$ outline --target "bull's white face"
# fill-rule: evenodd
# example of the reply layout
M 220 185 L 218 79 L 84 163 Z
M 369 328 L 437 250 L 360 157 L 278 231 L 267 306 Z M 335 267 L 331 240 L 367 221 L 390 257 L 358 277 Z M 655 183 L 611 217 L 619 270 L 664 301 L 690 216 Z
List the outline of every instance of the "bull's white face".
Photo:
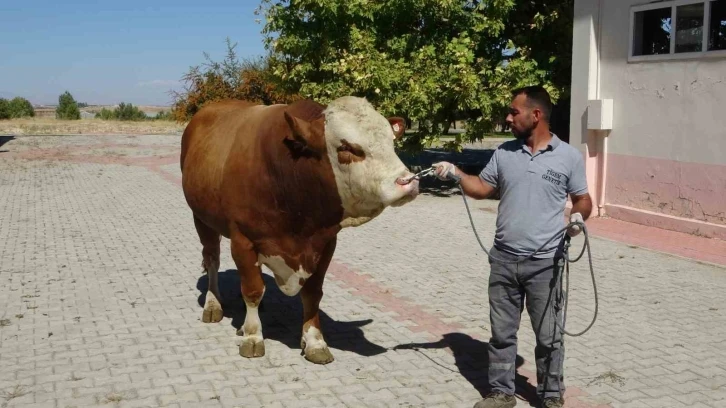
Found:
M 388 206 L 401 206 L 413 200 L 418 195 L 418 180 L 405 184 L 398 181 L 412 175 L 396 154 L 394 148 L 394 132 L 388 120 L 375 110 L 371 104 L 362 98 L 347 96 L 338 99 L 329 104 L 325 111 L 325 133 L 326 145 L 344 211 L 343 227 L 360 225 L 376 217 Z

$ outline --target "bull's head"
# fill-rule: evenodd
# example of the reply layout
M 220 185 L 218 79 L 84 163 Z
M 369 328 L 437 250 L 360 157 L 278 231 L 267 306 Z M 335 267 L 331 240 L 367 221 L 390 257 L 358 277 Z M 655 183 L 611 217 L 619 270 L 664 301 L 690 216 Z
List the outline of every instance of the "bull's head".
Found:
M 377 112 L 369 102 L 363 98 L 347 96 L 335 100 L 326 107 L 323 117 L 312 122 L 306 122 L 286 114 L 286 118 L 293 132 L 292 145 L 299 145 L 301 149 L 310 149 L 311 153 L 320 152 L 328 155 L 344 210 L 342 227 L 360 225 L 376 217 L 388 206 L 401 206 L 413 200 L 418 194 L 418 181 L 414 180 L 407 184 L 400 181 L 413 175 L 396 155 L 394 148 L 394 140 L 402 136 L 405 129 L 405 123 L 402 118 L 394 117 L 387 119 Z M 295 143 L 294 137 L 305 137 L 305 143 Z
M 363 98 L 347 96 L 335 100 L 325 109 L 325 137 L 327 149 L 345 212 L 343 226 L 358 226 L 379 215 L 388 206 L 401 206 L 413 200 L 418 195 L 418 180 L 408 184 L 399 183 L 401 179 L 412 175 L 396 154 L 394 148 L 394 140 L 404 134 L 405 124 L 402 118 L 393 118 L 387 119 L 377 112 L 369 102 Z

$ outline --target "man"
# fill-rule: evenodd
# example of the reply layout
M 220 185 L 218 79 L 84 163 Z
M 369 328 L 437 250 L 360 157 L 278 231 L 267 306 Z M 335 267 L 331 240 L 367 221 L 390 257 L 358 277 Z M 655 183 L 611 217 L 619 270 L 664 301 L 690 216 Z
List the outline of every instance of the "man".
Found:
M 445 181 L 450 173 L 461 177 L 460 183 L 465 195 L 482 200 L 499 188 L 500 200 L 494 243 L 489 260 L 491 267 L 488 290 L 492 336 L 488 348 L 489 362 L 488 377 L 491 393 L 476 404 L 474 408 L 507 408 L 515 406 L 515 361 L 517 353 L 517 335 L 522 309 L 526 305 L 536 337 L 537 389 L 545 408 L 562 407 L 564 390 L 562 368 L 564 349 L 559 331 L 556 327 L 553 290 L 556 277 L 556 263 L 561 255 L 559 239 L 554 239 L 530 260 L 526 258 L 565 226 L 563 215 L 569 193 L 573 204 L 570 220 L 583 222 L 590 216 L 592 204 L 587 188 L 583 158 L 580 152 L 550 132 L 549 125 L 552 103 L 546 90 L 538 85 L 515 90 L 506 120 L 516 139 L 502 144 L 495 152 L 489 163 L 478 176 L 465 174 L 451 163 L 441 162 L 434 164 L 436 176 Z M 566 232 L 571 236 L 578 235 L 580 228 L 575 226 Z

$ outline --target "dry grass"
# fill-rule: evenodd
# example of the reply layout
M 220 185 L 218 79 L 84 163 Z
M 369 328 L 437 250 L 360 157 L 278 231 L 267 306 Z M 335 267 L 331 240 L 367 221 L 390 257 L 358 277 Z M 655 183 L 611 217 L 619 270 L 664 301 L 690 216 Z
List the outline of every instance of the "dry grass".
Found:
M 98 402 L 102 404 L 115 403 L 119 403 L 125 399 L 126 395 L 122 393 L 119 393 L 111 392 L 101 399 L 97 398 Z
M 29 393 L 25 388 L 25 387 L 19 384 L 12 389 L 13 390 L 3 392 L 2 397 L 7 401 L 27 395 Z
M 626 382 L 625 378 L 615 373 L 615 372 L 611 370 L 604 373 L 594 378 L 588 385 L 589 386 L 593 384 L 600 383 L 604 383 L 608 382 L 612 384 L 618 383 L 620 386 L 624 386 Z
M 86 119 L 69 121 L 52 118 L 25 118 L 25 119 L 0 120 L 0 134 L 23 135 L 66 135 L 89 134 L 97 135 L 112 134 L 137 135 L 144 134 L 171 134 L 178 135 L 182 133 L 186 124 L 180 124 L 169 121 L 144 121 L 140 122 L 122 121 L 110 121 L 98 119 Z

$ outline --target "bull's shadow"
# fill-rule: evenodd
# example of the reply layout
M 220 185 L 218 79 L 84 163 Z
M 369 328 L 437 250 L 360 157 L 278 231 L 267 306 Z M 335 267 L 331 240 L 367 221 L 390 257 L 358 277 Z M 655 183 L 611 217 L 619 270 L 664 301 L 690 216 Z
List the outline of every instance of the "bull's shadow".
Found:
M 395 346 L 393 350 L 415 350 L 425 354 L 422 350 L 448 348 L 452 351 L 459 372 L 483 397 L 491 391 L 488 384 L 488 343 L 473 338 L 466 334 L 457 332 L 445 334 L 438 342 L 422 343 L 412 343 Z M 529 383 L 526 377 L 516 373 L 515 380 L 515 390 L 517 397 L 524 400 L 536 407 L 540 400 L 537 395 L 536 388 Z M 523 365 L 524 359 L 517 354 L 515 364 L 517 368 Z
M 303 310 L 299 295 L 290 297 L 281 292 L 273 277 L 263 273 L 263 278 L 266 289 L 260 308 L 259 314 L 265 338 L 278 341 L 293 349 L 300 349 L 300 342 L 302 331 Z M 353 352 L 362 356 L 372 356 L 387 352 L 385 348 L 369 341 L 361 328 L 373 321 L 371 319 L 356 321 L 335 321 L 321 309 L 319 313 L 323 334 L 329 348 Z M 232 319 L 231 325 L 238 330 L 243 326 L 246 313 L 246 307 L 242 299 L 240 287 L 240 282 L 237 270 L 232 269 L 219 273 L 219 287 L 224 316 Z M 198 301 L 202 309 L 205 301 L 208 285 L 208 275 L 200 276 L 196 288 L 201 291 Z
M 1 147 L 5 144 L 15 139 L 15 137 L 11 135 L 0 135 L 0 147 Z M 8 152 L 8 150 L 0 150 L 0 153 Z

